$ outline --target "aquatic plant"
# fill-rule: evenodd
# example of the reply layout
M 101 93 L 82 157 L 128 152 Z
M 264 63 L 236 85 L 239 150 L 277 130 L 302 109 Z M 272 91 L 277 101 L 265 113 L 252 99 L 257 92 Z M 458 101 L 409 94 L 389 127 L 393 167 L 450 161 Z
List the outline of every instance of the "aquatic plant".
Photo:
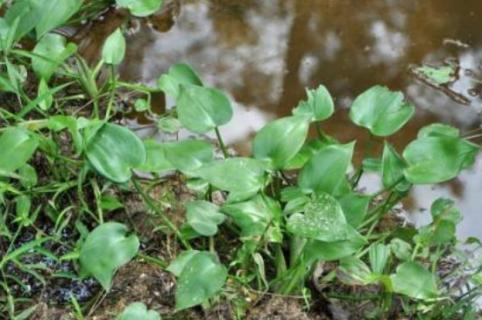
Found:
M 273 292 L 285 295 L 303 294 L 309 301 L 310 280 L 320 295 L 371 302 L 373 306 L 372 318 L 385 317 L 396 312 L 412 317 L 453 319 L 476 313 L 474 302 L 481 294 L 480 266 L 472 267 L 469 259 L 449 274 L 463 276 L 466 291 L 454 295 L 453 287 L 439 271 L 446 256 L 459 253 L 456 226 L 462 216 L 451 199 L 437 198 L 431 207 L 432 223 L 417 229 L 399 222 L 394 208 L 410 191 L 414 185 L 443 183 L 474 164 L 480 146 L 463 137 L 455 127 L 437 123 L 421 128 L 416 139 L 399 152 L 386 139 L 383 153 L 355 167 L 352 162 L 356 141 L 340 142 L 323 132 L 323 125 L 334 113 L 335 103 L 326 87 L 307 90 L 307 98 L 294 108 L 292 115 L 267 123 L 253 138 L 251 156 L 235 155 L 224 142 L 219 128 L 231 120 L 233 111 L 229 97 L 220 90 L 207 86 L 188 64 L 176 64 L 160 77 L 156 87 L 120 81 L 116 68 L 124 59 L 126 43 L 122 28 L 116 29 L 105 41 L 99 61 L 93 68 L 76 53 L 77 46 L 53 31 L 83 10 L 82 1 L 52 1 L 57 13 L 47 19 L 40 0 L 21 0 L 13 3 L 0 21 L 1 72 L 0 85 L 3 107 L 0 111 L 0 231 L 1 311 L 13 319 L 27 319 L 35 310 L 35 305 L 18 310 L 24 301 L 12 290 L 13 284 L 23 286 L 18 269 L 45 284 L 54 275 L 47 273 L 45 263 L 29 263 L 27 257 L 34 255 L 59 263 L 66 261 L 72 264 L 71 272 L 61 276 L 73 279 L 95 278 L 105 291 L 110 291 L 117 270 L 135 258 L 153 262 L 176 277 L 175 307 L 177 311 L 201 305 L 206 309 L 223 299 L 232 299 L 238 315 L 244 314 L 247 305 L 246 292 Z M 401 93 L 375 85 L 359 95 L 352 104 L 349 115 L 353 124 L 364 128 L 374 135 L 385 138 L 399 131 L 414 114 L 415 108 Z M 124 206 L 121 195 L 132 191 L 143 200 L 147 212 L 160 219 L 156 230 L 174 239 L 180 251 L 171 262 L 141 252 L 142 235 L 114 214 Z M 161 142 L 150 139 L 142 140 L 130 129 L 117 124 L 115 114 L 123 113 L 118 104 L 123 89 L 138 97 L 130 108 L 151 115 L 166 131 L 188 130 L 197 137 L 188 140 Z M 176 172 L 196 196 L 183 204 L 186 214 L 175 221 L 165 211 L 152 189 L 168 180 L 171 172 Z M 154 13 L 163 1 L 118 1 L 118 5 L 141 17 Z M 151 93 L 161 91 L 175 100 L 175 107 L 163 115 L 155 115 L 150 109 Z M 357 185 L 366 171 L 378 172 L 384 188 L 374 193 L 364 193 Z M 119 319 L 147 318 L 159 319 L 159 315 L 136 302 L 120 314 Z M 77 318 L 83 318 L 83 307 L 73 294 L 69 299 Z M 36 40 L 36 44 L 30 52 L 18 45 L 26 36 Z M 25 230 L 34 230 L 33 240 L 20 242 L 18 238 Z M 51 243 L 61 244 L 67 250 L 61 254 L 53 251 Z M 68 229 L 76 239 L 66 239 L 61 236 Z M 47 231 L 38 226 L 46 221 L 53 227 Z M 217 141 L 203 139 L 201 134 L 212 134 Z M 349 286 L 358 286 L 363 296 L 351 291 Z M 316 129 L 317 137 L 309 138 L 309 128 Z M 234 245 L 224 248 L 226 239 L 233 239 Z M 109 75 L 103 83 L 99 78 L 102 71 Z M 480 241 L 471 238 L 471 243 L 480 248 Z

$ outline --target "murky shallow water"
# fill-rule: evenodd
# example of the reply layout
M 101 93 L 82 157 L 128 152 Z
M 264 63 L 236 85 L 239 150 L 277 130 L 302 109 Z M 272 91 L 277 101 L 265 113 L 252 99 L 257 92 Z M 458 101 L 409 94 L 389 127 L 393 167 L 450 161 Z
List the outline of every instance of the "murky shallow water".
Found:
M 347 116 L 347 110 L 355 96 L 374 84 L 383 84 L 397 90 L 402 90 L 417 107 L 416 117 L 400 132 L 389 139 L 400 150 L 415 136 L 419 128 L 428 123 L 439 121 L 457 126 L 465 133 L 481 127 L 482 119 L 482 101 L 478 79 L 482 79 L 482 1 L 478 0 L 273 0 L 208 0 L 202 1 L 185 1 L 171 6 L 174 22 L 171 26 L 170 19 L 152 19 L 153 29 L 140 23 L 139 28 L 129 39 L 127 60 L 122 69 L 123 78 L 152 83 L 175 62 L 184 61 L 192 64 L 208 84 L 221 88 L 230 94 L 234 103 L 235 115 L 231 123 L 221 128 L 222 136 L 241 153 L 249 153 L 250 141 L 255 132 L 271 119 L 287 115 L 305 95 L 305 87 L 314 87 L 321 83 L 325 85 L 336 99 L 337 110 L 333 118 L 323 124 L 325 131 L 343 141 L 357 140 L 357 162 L 366 154 L 380 154 L 382 140 L 370 138 L 366 131 L 352 125 Z M 458 230 L 460 235 L 482 237 L 479 214 L 482 201 L 482 156 L 473 169 L 464 171 L 458 178 L 446 184 L 416 187 L 405 205 L 419 224 L 429 220 L 429 215 L 418 214 L 427 210 L 435 197 L 444 196 L 456 199 L 465 217 Z M 458 79 L 447 88 L 436 88 L 418 80 L 408 71 L 412 65 L 423 63 L 439 66 L 449 62 L 457 64 Z M 362 182 L 369 190 L 378 189 L 380 182 L 376 175 L 367 175 Z M 158 107 L 164 108 L 163 100 L 161 96 L 157 101 Z

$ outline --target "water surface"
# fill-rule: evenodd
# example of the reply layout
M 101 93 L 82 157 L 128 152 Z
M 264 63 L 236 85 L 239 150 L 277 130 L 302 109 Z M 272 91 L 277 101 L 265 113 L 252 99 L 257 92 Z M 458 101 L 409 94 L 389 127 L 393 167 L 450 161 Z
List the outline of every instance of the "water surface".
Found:
M 419 128 L 431 122 L 444 122 L 458 127 L 464 134 L 479 129 L 482 123 L 480 85 L 482 77 L 482 1 L 478 0 L 273 0 L 228 0 L 196 1 L 171 2 L 169 9 L 146 24 L 141 22 L 128 40 L 127 60 L 122 69 L 123 78 L 152 83 L 174 63 L 184 61 L 192 64 L 208 84 L 222 89 L 229 93 L 234 103 L 235 115 L 231 123 L 220 129 L 227 142 L 243 154 L 249 154 L 251 137 L 269 120 L 288 115 L 297 102 L 305 98 L 305 90 L 324 83 L 335 99 L 337 110 L 332 119 L 323 123 L 323 129 L 343 142 L 357 140 L 356 163 L 365 155 L 376 155 L 381 153 L 382 140 L 371 138 L 366 131 L 351 124 L 347 116 L 347 109 L 358 94 L 375 84 L 383 84 L 394 90 L 401 90 L 417 107 L 416 117 L 389 141 L 400 150 L 415 137 Z M 482 237 L 479 215 L 482 202 L 482 156 L 475 166 L 450 182 L 435 186 L 417 186 L 405 204 L 418 224 L 429 222 L 429 215 L 418 214 L 427 210 L 433 200 L 440 196 L 450 197 L 456 200 L 465 217 L 458 230 L 460 235 Z M 438 87 L 416 78 L 410 70 L 413 66 L 423 64 L 435 66 L 455 65 L 457 80 L 445 87 Z M 367 175 L 362 182 L 369 191 L 379 188 L 379 179 L 374 175 Z M 156 99 L 156 108 L 164 108 L 163 96 Z

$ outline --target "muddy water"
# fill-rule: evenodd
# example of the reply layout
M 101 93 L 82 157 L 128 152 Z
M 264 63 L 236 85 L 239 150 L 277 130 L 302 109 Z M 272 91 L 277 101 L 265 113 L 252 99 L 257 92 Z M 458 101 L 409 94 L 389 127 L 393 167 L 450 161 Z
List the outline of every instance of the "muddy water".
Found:
M 152 84 L 173 62 L 186 61 L 196 68 L 208 84 L 221 88 L 230 94 L 234 102 L 235 114 L 233 121 L 221 129 L 226 140 L 241 153 L 249 153 L 249 141 L 255 132 L 271 119 L 288 115 L 297 102 L 305 97 L 305 88 L 324 84 L 336 99 L 337 110 L 333 118 L 323 124 L 323 129 L 343 142 L 357 140 L 357 162 L 365 155 L 376 155 L 380 153 L 382 140 L 370 138 L 366 131 L 357 128 L 348 121 L 347 110 L 355 96 L 374 84 L 383 84 L 393 89 L 402 90 L 417 107 L 416 117 L 400 132 L 389 139 L 400 150 L 415 136 L 419 128 L 429 123 L 438 121 L 458 126 L 465 134 L 481 127 L 482 102 L 478 79 L 482 79 L 482 1 L 476 0 L 211 0 L 171 3 L 167 12 L 147 23 L 139 23 L 129 40 L 128 62 L 122 68 L 123 77 Z M 479 223 L 482 200 L 482 156 L 473 169 L 464 171 L 457 179 L 441 185 L 416 187 L 405 204 L 418 224 L 429 221 L 429 215 L 419 213 L 425 212 L 436 197 L 443 196 L 455 198 L 465 217 L 458 230 L 460 235 L 482 237 L 482 228 Z M 417 79 L 409 70 L 412 66 L 421 64 L 439 66 L 450 64 L 456 66 L 457 80 L 446 87 L 438 87 Z M 369 191 L 379 188 L 380 183 L 376 175 L 366 175 L 362 182 Z M 158 107 L 163 107 L 163 99 L 159 96 Z

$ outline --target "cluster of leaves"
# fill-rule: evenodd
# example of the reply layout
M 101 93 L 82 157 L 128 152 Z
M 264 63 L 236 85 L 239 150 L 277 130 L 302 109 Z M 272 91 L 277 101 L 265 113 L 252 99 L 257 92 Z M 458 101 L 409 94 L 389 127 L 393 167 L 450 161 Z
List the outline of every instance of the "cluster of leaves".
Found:
M 324 85 L 307 91 L 307 99 L 293 109 L 292 115 L 272 121 L 255 134 L 250 157 L 231 156 L 223 141 L 219 128 L 231 120 L 233 112 L 228 96 L 219 90 L 205 85 L 195 71 L 185 64 L 176 64 L 160 77 L 156 87 L 121 82 L 114 68 L 123 61 L 126 44 L 121 27 L 105 40 L 101 59 L 93 69 L 79 56 L 74 56 L 76 46 L 51 30 L 65 23 L 81 9 L 81 0 L 48 1 L 57 8 L 47 15 L 42 0 L 19 0 L 9 7 L 4 18 L 0 18 L 0 45 L 3 61 L 0 77 L 0 92 L 12 95 L 18 103 L 17 110 L 1 109 L 0 149 L 5 156 L 0 158 L 0 236 L 7 238 L 9 245 L 0 261 L 0 271 L 9 263 L 21 264 L 21 257 L 33 250 L 52 256 L 41 246 L 70 226 L 81 234 L 69 253 L 55 259 L 75 261 L 80 277 L 93 276 L 107 292 L 117 270 L 138 255 L 140 239 L 122 223 L 104 220 L 105 214 L 123 205 L 109 194 L 110 190 L 135 188 L 151 211 L 162 217 L 165 225 L 185 249 L 165 268 L 176 277 L 176 310 L 201 305 L 207 307 L 224 293 L 239 287 L 288 294 L 305 292 L 306 281 L 320 263 L 333 261 L 337 266 L 320 280 L 328 284 L 377 285 L 379 294 L 375 317 L 391 312 L 392 308 L 402 305 L 406 314 L 428 314 L 433 317 L 467 310 L 480 292 L 476 276 L 466 275 L 476 286 L 476 294 L 469 295 L 462 307 L 455 308 L 435 271 L 443 255 L 453 251 L 456 243 L 455 230 L 461 216 L 450 199 L 435 200 L 431 210 L 433 221 L 420 229 L 398 226 L 384 230 L 377 227 L 382 220 L 391 215 L 391 209 L 408 194 L 413 185 L 442 183 L 456 177 L 461 171 L 473 165 L 479 146 L 463 138 L 455 127 L 436 123 L 424 127 L 400 155 L 387 140 L 381 156 L 366 161 L 355 171 L 352 162 L 356 142 L 341 143 L 322 132 L 322 122 L 328 120 L 335 111 L 334 101 Z M 163 116 L 157 116 L 159 127 L 167 131 L 187 130 L 195 134 L 215 134 L 217 145 L 200 138 L 161 143 L 152 139 L 142 140 L 129 129 L 114 123 L 113 117 L 119 110 L 117 103 L 120 89 L 146 97 L 135 101 L 134 108 L 155 117 L 150 110 L 151 92 L 162 91 L 175 101 L 175 107 Z M 378 137 L 389 137 L 403 127 L 415 113 L 415 107 L 405 100 L 403 94 L 375 85 L 358 96 L 351 106 L 349 116 L 354 124 L 365 128 Z M 197 199 L 186 203 L 184 225 L 179 227 L 163 214 L 156 201 L 144 190 L 141 176 L 163 177 L 171 171 L 179 172 L 197 195 Z M 36 239 L 16 249 L 13 245 L 22 228 L 32 228 L 43 214 L 55 224 L 54 236 L 38 232 Z M 154 13 L 162 4 L 161 0 L 117 0 L 117 5 L 140 17 Z M 365 171 L 377 171 L 382 178 L 383 189 L 373 194 L 362 194 L 356 186 Z M 229 266 L 216 251 L 216 238 L 224 232 L 237 239 L 240 246 L 233 248 Z M 119 319 L 160 319 L 159 315 L 136 302 L 119 315 Z M 7 309 L 12 319 L 23 319 L 27 313 L 17 314 L 7 280 L 2 287 L 8 297 Z M 82 116 L 65 110 L 72 101 L 91 107 L 92 113 Z M 23 37 L 34 37 L 36 44 L 32 52 L 19 48 L 18 43 Z M 110 70 L 109 79 L 101 86 L 98 75 L 101 69 Z M 26 91 L 29 76 L 34 75 L 37 91 Z M 78 93 L 71 96 L 65 94 L 67 86 L 78 88 Z M 317 130 L 318 138 L 308 139 L 310 126 Z M 214 192 L 223 195 L 223 201 L 213 202 Z M 37 157 L 47 163 L 48 169 L 39 166 Z M 87 189 L 93 194 L 89 200 L 85 193 Z

